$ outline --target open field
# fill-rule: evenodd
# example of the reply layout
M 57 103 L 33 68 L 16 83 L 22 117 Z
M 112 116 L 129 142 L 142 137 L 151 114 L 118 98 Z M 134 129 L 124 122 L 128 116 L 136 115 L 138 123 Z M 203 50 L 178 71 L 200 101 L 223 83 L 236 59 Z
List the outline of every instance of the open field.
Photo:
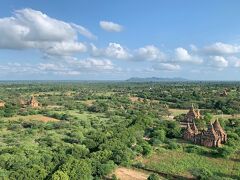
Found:
M 43 122 L 57 122 L 60 120 L 53 118 L 42 115 L 29 115 L 27 116 L 17 116 L 6 118 L 3 119 L 7 120 L 11 120 L 9 121 L 13 120 L 17 120 L 21 119 L 27 121 L 35 120 Z
M 240 114 L 228 115 L 230 114 L 224 114 L 220 115 L 213 115 L 214 118 L 220 118 L 225 119 L 236 118 L 240 118 Z
M 169 109 L 169 112 L 174 116 L 176 116 L 181 114 L 185 114 L 189 111 L 186 109 Z
M 145 158 L 138 158 L 137 162 L 141 162 L 148 168 L 160 172 L 172 174 L 184 176 L 189 178 L 193 177 L 191 173 L 194 169 L 200 169 L 205 168 L 212 171 L 214 175 L 221 177 L 228 178 L 236 178 L 240 176 L 240 154 L 236 154 L 234 158 L 227 159 L 219 158 L 214 158 L 196 154 L 183 152 L 181 151 L 161 149 L 153 154 L 149 157 Z

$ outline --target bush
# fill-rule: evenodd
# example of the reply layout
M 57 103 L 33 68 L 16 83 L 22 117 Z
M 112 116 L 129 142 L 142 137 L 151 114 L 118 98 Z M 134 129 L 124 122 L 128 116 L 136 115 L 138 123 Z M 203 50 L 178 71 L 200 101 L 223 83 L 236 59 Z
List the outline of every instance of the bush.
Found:
M 184 148 L 185 152 L 189 153 L 193 153 L 197 154 L 202 155 L 206 153 L 204 149 L 201 147 L 190 145 L 192 146 L 188 146 Z
M 148 180 L 160 180 L 159 176 L 157 174 L 153 173 L 151 174 L 150 175 L 147 179 Z
M 166 132 L 162 129 L 158 130 L 157 130 L 153 132 L 153 137 L 158 139 L 162 142 L 164 142 L 166 138 Z
M 143 150 L 142 154 L 145 156 L 150 155 L 152 153 L 152 149 L 151 145 L 147 144 L 149 143 L 144 143 L 142 146 Z
M 112 180 L 118 180 L 118 179 L 116 175 L 114 173 L 111 177 Z
M 151 138 L 150 142 L 153 146 L 157 146 L 161 144 L 163 142 L 158 139 L 156 138 Z
M 139 168 L 140 168 L 140 169 L 145 167 L 145 165 L 143 163 L 139 162 L 138 162 L 132 166 L 135 166 L 133 167 Z
M 168 122 L 166 132 L 166 137 L 171 138 L 176 138 L 181 137 L 181 128 L 179 122 L 171 121 L 172 122 Z
M 100 164 L 100 166 L 98 168 L 98 173 L 100 176 L 104 176 L 109 174 L 114 170 L 116 166 L 113 161 L 108 161 L 108 162 L 104 164 Z
M 172 149 L 171 150 L 175 149 L 179 149 L 181 146 L 177 143 L 174 141 L 170 141 L 168 144 L 168 149 Z
M 217 150 L 218 156 L 225 158 L 228 158 L 234 151 L 234 149 L 230 147 L 225 146 L 221 148 L 218 148 Z
M 212 178 L 213 177 L 213 173 L 208 169 L 207 168 L 203 168 L 201 169 L 193 169 L 192 171 L 192 175 L 196 177 L 197 179 L 204 180 L 208 180 Z

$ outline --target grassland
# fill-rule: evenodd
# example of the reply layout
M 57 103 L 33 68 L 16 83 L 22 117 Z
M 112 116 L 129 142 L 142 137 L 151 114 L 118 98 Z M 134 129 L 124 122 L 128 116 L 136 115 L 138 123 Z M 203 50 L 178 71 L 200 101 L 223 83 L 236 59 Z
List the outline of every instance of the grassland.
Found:
M 186 109 L 169 109 L 169 112 L 174 116 L 176 116 L 181 114 L 185 114 L 189 111 Z
M 181 151 L 162 149 L 162 148 L 154 152 L 150 157 L 144 158 L 138 158 L 136 162 L 140 162 L 144 164 L 146 168 L 151 169 L 156 171 L 170 174 L 179 175 L 191 178 L 193 177 L 191 173 L 194 169 L 200 169 L 205 168 L 213 172 L 214 176 L 222 177 L 226 179 L 230 178 L 235 179 L 240 176 L 240 165 L 239 158 L 240 154 L 238 152 L 234 155 L 239 157 L 233 157 L 228 159 L 218 158 L 214 158 L 196 154 L 194 153 L 189 153 Z

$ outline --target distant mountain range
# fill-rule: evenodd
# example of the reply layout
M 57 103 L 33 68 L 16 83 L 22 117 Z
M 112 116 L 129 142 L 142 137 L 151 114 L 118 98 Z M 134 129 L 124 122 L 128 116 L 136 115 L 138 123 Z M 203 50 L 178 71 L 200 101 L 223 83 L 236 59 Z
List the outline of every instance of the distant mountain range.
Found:
M 177 77 L 175 78 L 165 78 L 151 77 L 145 78 L 133 77 L 128 79 L 125 81 L 130 82 L 163 82 L 174 81 L 172 82 L 181 81 L 189 81 L 186 79 Z

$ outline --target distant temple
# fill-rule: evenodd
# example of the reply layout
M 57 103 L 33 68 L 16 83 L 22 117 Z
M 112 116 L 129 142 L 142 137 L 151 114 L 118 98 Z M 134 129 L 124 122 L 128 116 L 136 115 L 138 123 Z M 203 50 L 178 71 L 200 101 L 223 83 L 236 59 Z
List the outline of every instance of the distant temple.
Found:
M 0 100 L 0 108 L 3 107 L 5 107 L 5 102 Z
M 227 90 L 226 89 L 221 93 L 220 94 L 221 97 L 225 97 L 228 96 Z
M 39 107 L 40 104 L 39 103 L 33 95 L 32 95 L 30 100 L 27 104 L 32 107 L 35 108 L 35 107 Z
M 21 108 L 25 108 L 29 106 L 30 107 L 35 108 L 40 106 L 40 104 L 34 96 L 32 95 L 29 101 L 25 101 L 21 96 L 17 101 L 17 103 Z
M 201 145 L 208 147 L 219 147 L 227 141 L 227 135 L 221 126 L 218 120 L 217 120 L 212 124 L 210 123 L 207 130 L 199 131 L 198 130 L 194 122 L 191 125 L 188 123 L 187 127 L 184 132 L 183 134 L 183 138 L 186 140 L 187 140 L 191 141 L 196 144 Z
M 21 97 L 19 100 L 18 98 L 18 103 L 21 107 L 25 107 L 26 103 Z
M 182 124 L 185 123 L 185 124 L 189 123 L 192 124 L 196 119 L 200 119 L 201 115 L 199 110 L 194 108 L 193 104 L 190 109 L 189 110 L 189 111 L 184 118 L 182 122 Z

